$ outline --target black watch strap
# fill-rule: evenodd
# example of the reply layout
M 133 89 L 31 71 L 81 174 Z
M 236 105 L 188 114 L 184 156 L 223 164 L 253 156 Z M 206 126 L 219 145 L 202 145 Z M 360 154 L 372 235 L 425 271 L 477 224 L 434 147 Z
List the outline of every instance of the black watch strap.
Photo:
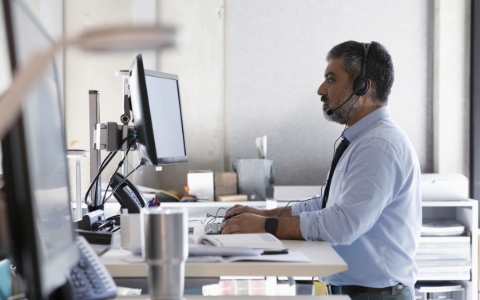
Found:
M 277 235 L 275 234 L 278 226 L 278 218 L 274 217 L 272 218 L 267 218 L 266 221 L 265 226 L 265 230 L 269 233 L 275 236 Z

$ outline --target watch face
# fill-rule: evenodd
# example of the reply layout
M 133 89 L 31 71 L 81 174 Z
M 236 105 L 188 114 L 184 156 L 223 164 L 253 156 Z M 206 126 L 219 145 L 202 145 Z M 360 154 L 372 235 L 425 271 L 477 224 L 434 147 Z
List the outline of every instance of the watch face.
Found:
M 265 230 L 268 232 L 275 232 L 277 228 L 278 224 L 278 219 L 276 218 L 267 218 L 266 223 Z

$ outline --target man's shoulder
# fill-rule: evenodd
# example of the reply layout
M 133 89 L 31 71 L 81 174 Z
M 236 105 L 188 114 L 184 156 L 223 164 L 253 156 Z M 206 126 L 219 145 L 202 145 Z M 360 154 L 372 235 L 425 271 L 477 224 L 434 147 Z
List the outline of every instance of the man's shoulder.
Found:
M 393 121 L 389 116 L 376 122 L 369 128 L 358 138 L 359 142 L 363 140 L 365 142 L 373 140 L 378 140 L 386 142 L 392 144 L 396 148 L 400 147 L 409 146 L 410 142 L 406 134 L 397 123 Z

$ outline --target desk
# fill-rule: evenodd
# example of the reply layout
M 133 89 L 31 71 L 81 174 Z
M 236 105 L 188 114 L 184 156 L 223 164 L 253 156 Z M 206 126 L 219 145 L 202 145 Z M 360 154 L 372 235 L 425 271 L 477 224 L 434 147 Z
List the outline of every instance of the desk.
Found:
M 311 261 L 311 263 L 285 262 L 280 263 L 270 262 L 245 262 L 223 263 L 187 263 L 185 266 L 185 277 L 209 277 L 232 276 L 285 276 L 292 277 L 294 276 L 323 277 L 342 272 L 347 270 L 347 265 L 343 260 L 333 249 L 327 242 L 312 241 L 312 242 L 292 240 L 282 240 L 284 246 L 292 251 L 302 251 Z M 132 253 L 123 249 L 109 251 L 100 257 L 101 260 L 113 278 L 130 277 L 147 277 L 147 267 L 145 263 L 128 263 L 123 259 Z
M 316 241 L 312 242 L 293 240 L 282 240 L 284 246 L 292 251 L 301 251 L 310 259 L 311 263 L 287 262 L 250 262 L 246 261 L 229 263 L 186 263 L 185 268 L 185 288 L 191 288 L 218 283 L 221 276 L 255 276 L 266 277 L 270 276 L 277 277 L 281 276 L 294 277 L 323 277 L 346 271 L 347 265 L 328 243 Z M 117 248 L 109 251 L 100 257 L 102 262 L 115 280 L 120 285 L 141 288 L 146 288 L 147 267 L 146 263 L 127 263 L 124 258 L 131 255 L 130 251 L 120 248 L 120 235 L 115 235 Z M 204 214 L 201 218 L 188 218 L 196 221 L 205 219 L 204 215 L 212 209 L 214 214 L 219 207 L 230 207 L 235 203 L 188 203 L 183 206 L 188 209 L 189 215 Z M 193 226 L 195 234 L 199 236 L 204 234 L 204 226 L 198 222 L 189 222 L 189 226 Z M 258 206 L 277 206 L 274 201 L 268 203 L 264 201 L 253 205 Z M 190 295 L 185 295 L 187 299 L 198 299 Z M 168 203 L 168 206 L 179 206 L 178 204 Z M 350 299 L 348 297 L 341 300 Z
M 333 249 L 327 242 L 319 241 L 282 240 L 283 246 L 291 251 L 299 251 L 304 253 L 311 261 L 310 263 L 290 262 L 250 262 L 246 261 L 229 263 L 186 263 L 185 268 L 185 277 L 193 277 L 197 278 L 206 277 L 235 276 L 284 276 L 291 277 L 295 276 L 318 277 L 324 277 L 345 271 L 348 267 L 343 260 Z M 121 249 L 110 250 L 99 258 L 114 278 L 123 278 L 147 277 L 147 265 L 144 263 L 127 263 L 124 258 L 132 254 L 129 250 Z M 206 218 L 188 218 L 193 222 L 188 225 L 194 227 L 195 235 L 200 236 L 205 233 L 204 228 L 205 225 L 195 221 L 203 220 Z M 119 246 L 119 240 L 115 243 Z

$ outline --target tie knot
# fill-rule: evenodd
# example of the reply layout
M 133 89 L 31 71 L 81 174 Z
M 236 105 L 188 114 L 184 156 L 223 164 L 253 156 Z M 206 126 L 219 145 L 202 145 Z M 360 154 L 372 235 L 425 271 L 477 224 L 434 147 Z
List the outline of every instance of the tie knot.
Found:
M 347 146 L 351 143 L 346 139 L 342 139 L 342 140 L 338 148 L 344 148 L 349 147 Z

